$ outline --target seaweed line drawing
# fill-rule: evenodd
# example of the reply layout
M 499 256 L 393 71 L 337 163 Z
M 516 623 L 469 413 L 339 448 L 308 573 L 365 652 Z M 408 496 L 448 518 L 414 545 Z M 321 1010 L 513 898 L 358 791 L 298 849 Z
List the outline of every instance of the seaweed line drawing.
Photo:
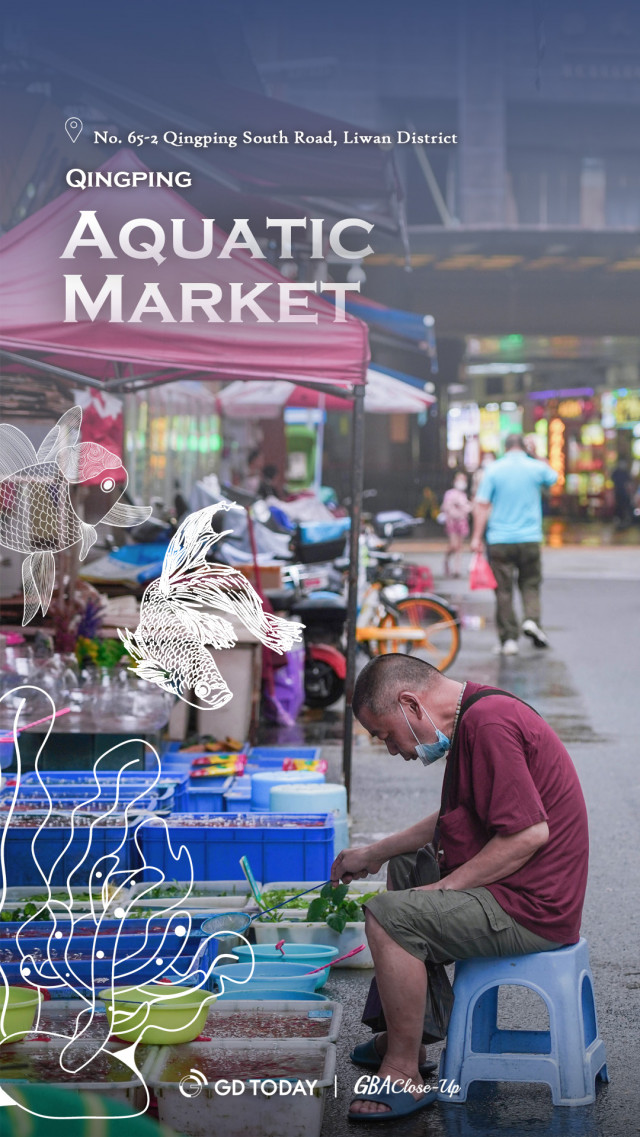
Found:
M 232 699 L 232 693 L 207 648 L 220 649 L 233 648 L 237 637 L 231 622 L 218 613 L 234 614 L 261 643 L 281 655 L 302 639 L 303 625 L 285 620 L 265 611 L 260 597 L 244 575 L 236 568 L 208 562 L 205 557 L 211 547 L 232 532 L 213 533 L 211 523 L 216 513 L 234 508 L 235 503 L 220 502 L 193 513 L 180 525 L 165 554 L 161 576 L 147 587 L 141 600 L 139 625 L 135 632 L 117 630 L 134 663 L 131 669 L 138 677 L 154 683 L 188 703 L 199 708 L 218 709 Z
M 37 779 L 48 808 L 40 811 L 42 819 L 30 843 L 31 855 L 43 882 L 46 899 L 35 902 L 38 908 L 23 921 L 13 940 L 20 958 L 20 985 L 53 991 L 66 987 L 82 1005 L 66 1035 L 45 1028 L 55 1045 L 61 1070 L 78 1075 L 102 1052 L 129 1069 L 145 1091 L 145 1103 L 139 1111 L 123 1117 L 141 1116 L 149 1106 L 149 1092 L 136 1057 L 137 1046 L 144 1043 L 144 1027 L 157 1001 L 180 1000 L 180 994 L 161 990 L 144 1004 L 132 1004 L 132 1011 L 118 1010 L 111 995 L 111 1024 L 96 1013 L 101 989 L 136 985 L 136 974 L 148 966 L 151 953 L 158 970 L 153 979 L 142 980 L 142 985 L 163 980 L 197 990 L 204 989 L 215 967 L 238 958 L 226 952 L 207 962 L 214 946 L 228 934 L 250 946 L 242 934 L 217 931 L 215 936 L 202 937 L 192 961 L 180 955 L 192 932 L 192 921 L 186 903 L 193 887 L 193 865 L 188 849 L 183 845 L 174 853 L 167 822 L 145 808 L 150 794 L 161 778 L 161 763 L 156 750 L 142 739 L 130 739 L 103 752 L 92 768 L 94 785 L 87 784 L 85 798 L 69 815 L 70 835 L 64 848 L 48 869 L 38 859 L 40 836 L 46 837 L 48 824 L 57 814 L 44 773 L 40 771 L 40 758 L 53 728 L 52 718 L 34 760 Z M 143 825 L 161 826 L 176 877 L 185 872 L 184 894 L 146 917 L 144 930 L 136 930 L 134 946 L 125 922 L 134 910 L 144 906 L 145 897 L 167 879 L 164 872 L 146 860 L 140 840 Z M 6 847 L 13 817 L 19 816 L 22 763 L 20 751 L 19 723 L 28 695 L 39 694 L 56 710 L 52 698 L 39 687 L 25 685 L 6 692 L 0 702 L 19 700 L 13 720 L 13 737 L 17 759 L 17 773 L 11 801 L 0 833 L 0 915 L 9 907 Z M 137 758 L 118 767 L 114 795 L 107 797 L 100 779 L 102 761 L 132 742 L 143 744 L 154 759 L 154 767 L 133 797 L 126 797 L 125 772 L 140 764 Z M 37 1112 L 11 1097 L 9 1080 L 2 1087 L 2 1047 L 14 1037 L 4 1033 L 10 983 L 5 967 L 0 961 L 0 1106 L 16 1106 L 35 1117 L 61 1117 Z M 96 847 L 103 824 L 116 819 L 123 835 L 111 851 L 103 854 Z M 72 890 L 75 874 L 88 867 L 89 911 L 80 911 Z M 140 1033 L 137 1041 L 118 1050 L 107 1045 L 110 1034 L 133 1027 Z M 63 887 L 53 885 L 55 870 L 73 845 L 74 859 Z M 45 952 L 33 949 L 33 935 L 40 925 L 39 916 L 47 920 L 42 937 L 47 940 Z M 136 843 L 138 868 L 127 868 L 125 850 L 128 840 Z M 67 1114 L 63 1119 L 103 1119 L 110 1114 Z M 165 925 L 159 945 L 151 927 L 160 923 Z M 37 1035 L 42 1017 L 42 1002 L 32 1031 Z M 251 969 L 244 982 L 251 981 L 255 956 L 250 948 Z M 77 960 L 79 942 L 83 950 L 85 969 Z M 89 1051 L 74 1052 L 78 1043 L 89 1044 Z M 79 824 L 88 812 L 93 818 L 90 825 Z M 152 953 L 146 948 L 151 935 L 155 938 Z M 217 978 L 223 995 L 226 976 Z M 200 1010 L 196 1008 L 189 1026 L 194 1023 Z M 203 1002 L 212 1002 L 217 997 L 211 993 Z M 96 813 L 100 801 L 108 807 Z M 91 956 L 88 976 L 85 956 Z
M 120 500 L 127 487 L 128 476 L 119 458 L 98 443 L 78 443 L 82 419 L 82 407 L 74 406 L 67 411 L 45 437 L 37 452 L 26 434 L 18 428 L 6 423 L 0 424 L 0 546 L 28 554 L 22 564 L 24 599 L 23 626 L 29 623 L 40 609 L 45 615 L 49 607 L 55 582 L 55 554 L 80 542 L 80 560 L 84 560 L 97 538 L 96 524 L 102 523 L 120 527 L 135 526 L 148 519 L 153 507 L 128 505 Z M 71 501 L 70 486 L 83 483 L 104 473 L 100 486 L 106 508 L 103 514 L 101 502 L 94 523 L 81 520 Z

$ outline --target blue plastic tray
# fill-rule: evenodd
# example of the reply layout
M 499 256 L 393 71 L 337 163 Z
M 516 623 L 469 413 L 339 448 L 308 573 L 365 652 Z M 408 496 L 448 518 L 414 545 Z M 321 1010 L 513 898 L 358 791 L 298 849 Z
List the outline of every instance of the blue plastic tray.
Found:
M 283 760 L 287 758 L 309 761 L 320 760 L 322 747 L 302 746 L 277 747 L 273 746 L 259 746 L 251 748 L 248 758 L 247 771 L 253 766 L 260 769 L 275 768 L 281 768 Z

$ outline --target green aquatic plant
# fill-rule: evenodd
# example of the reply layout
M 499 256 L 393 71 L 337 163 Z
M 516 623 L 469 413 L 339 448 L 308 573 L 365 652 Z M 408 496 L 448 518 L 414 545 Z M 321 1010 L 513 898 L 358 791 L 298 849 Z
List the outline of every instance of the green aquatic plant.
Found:
M 328 882 L 308 904 L 308 898 L 299 898 L 286 906 L 293 908 L 307 908 L 306 918 L 307 922 L 325 922 L 329 928 L 339 934 L 343 931 L 348 922 L 364 922 L 364 912 L 362 906 L 367 900 L 376 895 L 375 891 L 349 896 L 349 886 L 345 884 L 334 887 Z M 263 892 L 263 900 L 267 907 L 283 904 L 291 893 L 291 890 L 282 889 Z M 261 917 L 265 921 L 278 923 L 286 918 L 286 908 Z

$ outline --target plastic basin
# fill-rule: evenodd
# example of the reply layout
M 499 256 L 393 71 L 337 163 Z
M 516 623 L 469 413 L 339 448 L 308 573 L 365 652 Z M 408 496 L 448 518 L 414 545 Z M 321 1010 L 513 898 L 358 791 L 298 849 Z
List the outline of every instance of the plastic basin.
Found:
M 216 997 L 200 989 L 160 983 L 150 984 L 139 987 L 126 987 L 112 988 L 100 993 L 100 998 L 105 1004 L 107 1017 L 113 1034 L 120 1039 L 131 1042 L 142 1040 L 146 1044 L 175 1044 L 191 1042 L 203 1031 L 210 1005 Z
M 218 1001 L 234 1001 L 238 1000 L 247 1001 L 280 1001 L 284 1000 L 299 1002 L 311 1001 L 316 1002 L 329 1002 L 328 997 L 318 992 L 298 990 L 289 990 L 288 988 L 274 985 L 269 987 L 256 984 L 249 984 L 247 988 L 234 985 L 233 989 L 227 988 L 224 993 L 218 997 Z
M 220 979 L 226 980 L 225 990 L 236 992 L 241 989 L 240 983 L 248 990 L 256 986 L 273 987 L 277 992 L 284 988 L 303 991 L 313 991 L 325 982 L 327 969 L 314 975 L 307 975 L 309 969 L 305 964 L 281 962 L 257 962 L 254 966 L 252 974 L 251 963 L 226 964 L 213 970 L 212 975 L 219 984 Z
M 40 1001 L 40 996 L 38 991 L 16 986 L 5 989 L 5 996 L 2 1000 L 2 1013 L 0 1017 L 0 1040 L 4 1042 L 9 1038 L 12 1042 L 21 1041 L 32 1029 L 36 1014 Z
M 276 949 L 275 944 L 266 944 L 254 945 L 252 949 L 244 945 L 233 949 L 241 962 L 250 962 L 252 950 L 256 963 L 268 962 L 305 964 L 307 969 L 310 970 L 332 962 L 338 955 L 338 948 L 328 945 L 285 942 L 282 946 L 285 954 L 283 958 L 280 951 Z M 322 982 L 316 986 L 324 986 L 329 968 L 325 967 L 322 973 L 318 973 L 318 977 Z

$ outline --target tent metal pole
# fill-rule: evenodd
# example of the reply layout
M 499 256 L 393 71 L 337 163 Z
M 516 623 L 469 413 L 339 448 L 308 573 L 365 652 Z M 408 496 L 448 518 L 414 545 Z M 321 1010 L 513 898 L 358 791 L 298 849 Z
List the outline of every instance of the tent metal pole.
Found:
M 353 723 L 352 701 L 355 682 L 356 646 L 356 626 L 358 607 L 359 539 L 361 526 L 364 467 L 364 402 L 365 384 L 355 387 L 352 426 L 351 516 L 347 619 L 347 667 L 346 671 L 343 755 L 343 775 L 349 803 L 351 792 Z
M 0 357 L 25 366 L 36 371 L 42 372 L 74 382 L 78 385 L 100 390 L 104 385 L 101 380 L 88 377 L 81 374 L 54 365 L 36 358 L 27 357 L 0 348 Z

